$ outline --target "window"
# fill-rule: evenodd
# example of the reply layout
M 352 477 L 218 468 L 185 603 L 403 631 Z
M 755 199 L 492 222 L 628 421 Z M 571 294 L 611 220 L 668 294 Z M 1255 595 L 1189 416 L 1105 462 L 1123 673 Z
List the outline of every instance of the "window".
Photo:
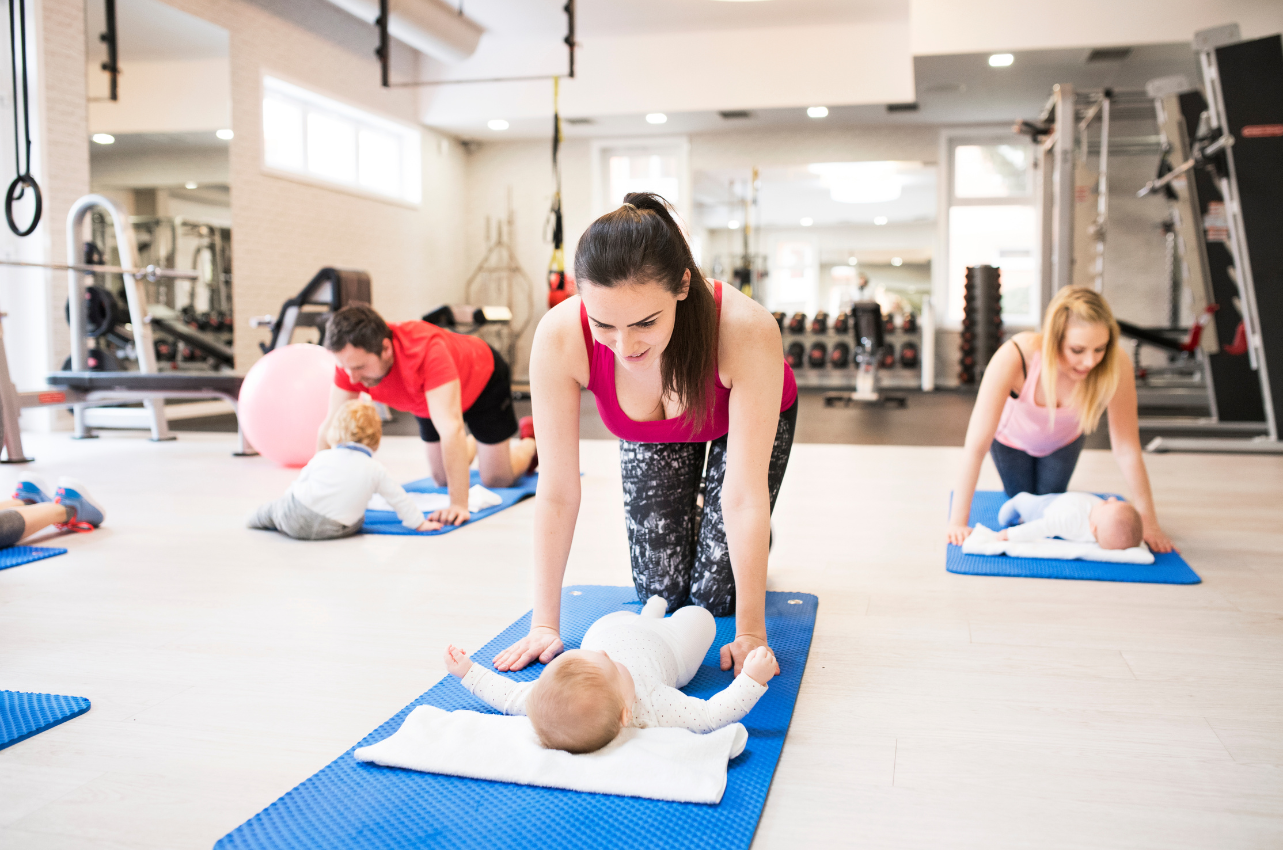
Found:
M 947 261 L 943 266 L 946 277 L 947 321 L 954 324 L 962 319 L 966 267 L 985 264 L 1000 267 L 1003 319 L 1008 325 L 1037 325 L 1040 310 L 1038 278 L 1037 219 L 1033 197 L 1032 146 L 1017 139 L 954 138 L 948 144 L 948 160 L 951 172 L 947 182 L 948 214 L 945 222 Z
M 264 168 L 382 197 L 417 204 L 422 199 L 420 145 L 422 136 L 418 130 L 363 111 L 271 77 L 264 77 L 263 122 Z
M 690 204 L 687 141 L 680 138 L 659 138 L 642 142 L 635 140 L 601 140 L 593 142 L 595 215 L 600 215 L 617 208 L 623 201 L 625 195 L 631 192 L 653 192 L 660 195 L 676 208 L 683 219 L 687 217 Z

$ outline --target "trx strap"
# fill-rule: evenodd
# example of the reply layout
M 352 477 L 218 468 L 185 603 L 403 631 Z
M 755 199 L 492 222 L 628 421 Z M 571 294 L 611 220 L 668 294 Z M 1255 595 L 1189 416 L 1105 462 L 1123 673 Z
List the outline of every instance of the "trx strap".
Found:
M 38 225 L 42 214 L 42 193 L 31 173 L 31 140 L 29 114 L 27 45 L 25 18 L 25 0 L 16 0 L 18 11 L 17 27 L 15 27 L 15 0 L 9 0 L 9 19 L 13 89 L 13 99 L 16 177 L 10 185 L 6 194 L 5 213 L 8 225 L 12 232 L 21 238 L 30 235 Z M 13 210 L 15 202 L 23 198 L 29 187 L 33 192 L 35 205 L 32 221 L 26 229 L 21 229 L 15 220 Z M 21 88 L 22 97 L 21 110 L 21 120 L 25 142 L 26 168 L 22 165 L 23 148 L 19 140 L 18 63 L 17 42 L 20 36 L 22 59 Z
M 561 139 L 561 129 L 558 105 L 559 77 L 553 77 L 554 113 L 552 147 L 552 159 L 555 188 L 547 227 L 551 229 L 551 240 L 553 244 L 553 251 L 548 272 L 549 289 L 548 300 L 549 309 L 569 298 L 572 293 L 567 287 L 564 256 L 564 233 L 561 203 L 561 172 L 559 160 L 559 150 Z

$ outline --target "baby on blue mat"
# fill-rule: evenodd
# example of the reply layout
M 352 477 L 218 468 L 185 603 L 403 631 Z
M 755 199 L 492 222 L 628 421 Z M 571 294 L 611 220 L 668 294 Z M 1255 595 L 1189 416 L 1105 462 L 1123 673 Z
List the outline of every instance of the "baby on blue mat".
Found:
M 678 690 L 694 678 L 717 633 L 713 616 L 703 608 L 687 605 L 665 619 L 667 601 L 654 595 L 638 614 L 618 610 L 599 619 L 586 632 L 580 649 L 565 652 L 549 663 L 536 682 L 517 683 L 473 663 L 464 651 L 451 645 L 445 655 L 446 668 L 468 691 L 505 714 L 526 714 L 544 747 L 576 753 L 591 753 L 611 743 L 624 727 L 680 727 L 704 734 L 743 719 L 767 689 L 767 683 L 780 670 L 771 650 L 761 646 L 748 655 L 741 672 L 728 687 L 708 700 L 691 697 Z
M 248 521 L 249 528 L 276 530 L 296 539 L 325 540 L 352 536 L 361 530 L 367 504 L 377 491 L 392 506 L 405 527 L 419 532 L 441 529 L 441 523 L 427 520 L 404 489 L 390 478 L 386 470 L 373 456 L 381 441 L 381 422 L 374 405 L 353 399 L 336 412 L 326 436 L 331 448 L 319 452 L 310 460 L 284 496 L 259 508 Z
M 1129 549 L 1140 545 L 1143 538 L 1143 523 L 1138 511 L 1130 504 L 1112 496 L 1106 499 L 1084 492 L 1039 495 L 1023 492 L 1006 501 L 999 512 L 999 523 L 1002 529 L 996 539 L 1023 542 L 1055 537 L 1076 542 L 1094 542 L 1103 549 Z

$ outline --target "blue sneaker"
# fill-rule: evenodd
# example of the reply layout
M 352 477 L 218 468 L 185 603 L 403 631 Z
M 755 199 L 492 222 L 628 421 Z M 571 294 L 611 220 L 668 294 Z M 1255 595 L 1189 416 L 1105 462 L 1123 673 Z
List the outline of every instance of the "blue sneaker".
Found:
M 105 519 L 105 512 L 101 506 L 88 492 L 84 485 L 76 479 L 68 477 L 60 477 L 55 497 L 57 502 L 74 510 L 76 515 L 71 517 L 65 525 L 99 527 Z
M 13 498 L 22 502 L 27 505 L 51 502 L 55 499 L 49 495 L 50 489 L 45 479 L 35 475 L 29 475 L 18 482 Z

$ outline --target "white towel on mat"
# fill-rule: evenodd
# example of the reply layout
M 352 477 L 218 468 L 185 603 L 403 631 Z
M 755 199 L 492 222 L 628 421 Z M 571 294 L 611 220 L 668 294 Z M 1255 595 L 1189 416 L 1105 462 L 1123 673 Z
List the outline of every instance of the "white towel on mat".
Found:
M 1006 555 L 1014 557 L 1066 560 L 1084 560 L 1136 564 L 1153 564 L 1154 556 L 1143 542 L 1137 547 L 1119 550 L 1102 549 L 1097 543 L 1075 542 L 1052 538 L 1021 542 L 997 540 L 998 533 L 978 523 L 961 547 L 964 554 L 979 555 Z
M 434 511 L 450 507 L 450 501 L 447 493 L 430 493 L 408 492 L 409 496 L 417 508 L 426 515 Z M 469 511 L 473 513 L 502 504 L 502 497 L 478 484 L 471 487 L 469 491 Z M 371 497 L 366 509 L 380 511 L 392 511 L 396 509 L 381 495 L 377 493 Z
M 355 750 L 357 760 L 393 767 L 472 778 L 606 794 L 682 802 L 713 804 L 720 802 L 726 786 L 727 762 L 743 751 L 749 734 L 739 722 L 704 735 L 676 727 L 624 728 L 615 741 L 597 752 L 578 755 L 542 747 L 527 717 L 484 714 L 467 710 L 447 711 L 431 706 L 418 706 L 407 717 L 398 731 L 384 740 Z

